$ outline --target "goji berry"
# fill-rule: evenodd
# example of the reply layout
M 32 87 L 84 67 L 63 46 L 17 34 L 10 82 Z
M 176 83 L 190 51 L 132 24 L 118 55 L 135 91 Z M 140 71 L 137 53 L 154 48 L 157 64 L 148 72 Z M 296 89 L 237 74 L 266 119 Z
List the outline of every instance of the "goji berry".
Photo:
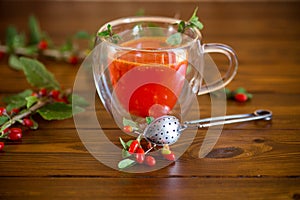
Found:
M 0 142 L 0 151 L 2 151 L 4 147 L 4 142 Z
M 148 166 L 154 166 L 156 163 L 156 161 L 154 157 L 150 156 L 146 156 L 145 161 Z
M 28 127 L 32 127 L 34 124 L 32 120 L 27 118 L 24 118 L 23 120 L 23 124 Z
M 172 152 L 168 154 L 163 154 L 164 158 L 170 161 L 175 161 L 176 157 L 175 159 L 175 154 Z
M 22 138 L 22 129 L 18 128 L 11 128 L 10 131 L 9 136 L 8 134 L 8 139 L 13 140 L 18 140 Z
M 124 126 L 123 129 L 125 132 L 129 133 L 133 132 L 133 130 L 132 126 Z
M 47 89 L 45 88 L 41 88 L 39 91 L 39 95 L 42 96 L 42 97 L 47 95 Z
M 129 147 L 128 152 L 132 154 L 133 153 L 135 153 L 139 145 L 139 142 L 137 140 L 133 140 Z
M 0 116 L 4 115 L 5 113 L 6 115 L 6 108 L 2 107 L 0 107 Z
M 55 99 L 57 99 L 59 97 L 60 93 L 60 91 L 56 90 L 51 90 L 49 94 L 50 96 L 51 97 Z
M 77 56 L 73 55 L 68 58 L 68 62 L 73 65 L 76 65 L 77 64 L 79 60 Z
M 38 44 L 38 49 L 40 50 L 44 50 L 48 48 L 48 42 L 45 40 L 41 40 Z
M 234 97 L 236 101 L 240 102 L 244 102 L 248 100 L 248 98 L 246 94 L 242 93 L 237 93 Z

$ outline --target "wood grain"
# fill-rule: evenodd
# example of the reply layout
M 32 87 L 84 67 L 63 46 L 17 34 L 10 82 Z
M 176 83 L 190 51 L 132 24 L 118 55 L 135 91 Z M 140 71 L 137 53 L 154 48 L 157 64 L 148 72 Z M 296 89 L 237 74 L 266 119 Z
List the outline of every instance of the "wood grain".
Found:
M 2 44 L 5 40 L 5 27 L 14 23 L 19 29 L 27 32 L 27 19 L 30 14 L 35 14 L 39 19 L 43 28 L 53 39 L 56 44 L 61 44 L 66 37 L 82 29 L 94 34 L 103 23 L 116 18 L 134 15 L 138 9 L 144 8 L 147 15 L 179 16 L 184 19 L 188 19 L 192 10 L 198 5 L 200 19 L 204 22 L 203 43 L 221 42 L 232 46 L 239 56 L 239 70 L 237 75 L 227 88 L 245 87 L 254 96 L 252 100 L 243 104 L 232 101 L 227 101 L 227 114 L 248 113 L 261 108 L 272 110 L 274 115 L 272 121 L 249 122 L 224 126 L 223 130 L 214 147 L 204 158 L 199 158 L 199 152 L 208 129 L 199 129 L 192 141 L 183 138 L 182 145 L 190 145 L 177 161 L 159 170 L 146 173 L 127 173 L 115 170 L 101 163 L 88 152 L 79 137 L 77 128 L 88 134 L 104 132 L 111 142 L 121 148 L 118 140 L 120 136 L 126 140 L 130 138 L 121 131 L 101 104 L 94 88 L 96 105 L 89 107 L 83 115 L 87 121 L 95 111 L 102 129 L 97 126 L 83 125 L 76 128 L 73 119 L 46 122 L 39 117 L 35 117 L 41 127 L 35 131 L 25 131 L 22 141 L 6 141 L 5 151 L 0 153 L 0 199 L 155 199 L 291 199 L 300 200 L 300 135 L 300 92 L 299 88 L 300 78 L 300 45 L 299 2 L 184 2 L 171 2 L 128 1 L 124 2 L 94 1 L 84 2 L 78 1 L 0 1 L 0 40 Z M 19 92 L 30 87 L 24 77 L 23 73 L 10 69 L 7 64 L 8 55 L 0 61 L 0 98 Z M 79 65 L 73 66 L 60 62 L 40 58 L 50 71 L 53 72 L 64 88 L 72 88 Z M 208 94 L 198 98 L 201 118 L 211 116 L 211 98 Z M 120 156 L 120 152 L 106 152 L 108 157 Z M 102 142 L 96 145 L 108 145 Z

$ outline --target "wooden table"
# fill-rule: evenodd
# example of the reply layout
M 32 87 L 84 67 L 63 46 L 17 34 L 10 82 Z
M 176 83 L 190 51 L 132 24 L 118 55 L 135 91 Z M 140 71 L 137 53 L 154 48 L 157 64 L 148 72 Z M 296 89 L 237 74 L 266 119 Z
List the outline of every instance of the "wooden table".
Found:
M 206 130 L 199 130 L 194 142 L 174 164 L 157 171 L 139 174 L 125 173 L 107 167 L 91 156 L 79 139 L 72 119 L 61 121 L 46 122 L 38 118 L 41 127 L 35 131 L 26 131 L 21 142 L 7 142 L 4 152 L 0 152 L 0 199 L 131 199 L 135 198 L 144 199 L 300 199 L 300 120 L 299 92 L 300 58 L 300 45 L 299 2 L 247 2 L 236 2 L 232 3 L 218 2 L 213 3 L 205 2 L 192 3 L 126 2 L 62 2 L 40 1 L 30 2 L 0 1 L 0 36 L 3 43 L 6 27 L 10 24 L 14 24 L 21 30 L 27 30 L 27 18 L 32 12 L 38 17 L 44 30 L 58 43 L 68 36 L 81 29 L 93 33 L 104 23 L 115 18 L 134 15 L 138 9 L 144 8 L 147 15 L 160 15 L 172 17 L 177 13 L 183 19 L 187 19 L 195 6 L 199 6 L 199 15 L 205 26 L 203 33 L 205 42 L 221 42 L 232 46 L 238 54 L 240 64 L 237 76 L 228 87 L 234 89 L 241 86 L 249 90 L 254 96 L 250 102 L 242 103 L 227 101 L 227 114 L 248 113 L 259 108 L 266 108 L 272 110 L 274 114 L 272 122 L 263 124 L 252 122 L 225 126 L 220 138 L 209 156 L 199 159 L 197 155 Z M 29 87 L 22 73 L 9 69 L 6 57 L 0 61 L 1 75 L 0 98 L 21 91 Z M 43 59 L 49 70 L 53 72 L 65 88 L 72 88 L 74 79 L 79 66 L 72 66 L 63 62 L 59 62 Z M 107 132 L 120 133 L 108 117 L 103 122 Z M 203 105 L 209 106 L 209 96 L 200 96 Z M 106 113 L 100 104 L 97 108 L 97 113 Z M 210 116 L 209 109 L 203 111 L 203 116 Z

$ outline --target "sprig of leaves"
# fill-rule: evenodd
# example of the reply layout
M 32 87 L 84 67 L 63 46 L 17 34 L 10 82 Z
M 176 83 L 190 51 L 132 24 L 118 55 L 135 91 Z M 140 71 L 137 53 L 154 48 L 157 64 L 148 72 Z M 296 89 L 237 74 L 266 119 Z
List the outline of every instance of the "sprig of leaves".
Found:
M 183 34 L 186 30 L 188 28 L 196 28 L 200 30 L 204 29 L 203 28 L 203 24 L 200 22 L 198 17 L 197 16 L 198 6 L 194 11 L 191 17 L 187 22 L 183 21 L 181 21 L 174 25 L 178 25 L 177 31 L 179 32 L 173 34 L 168 37 L 166 41 L 169 45 L 173 46 L 181 44 L 182 40 L 182 38 L 181 34 Z
M 98 35 L 99 37 L 110 38 L 113 43 L 117 44 L 121 38 L 119 35 L 114 33 L 112 29 L 112 26 L 109 24 L 107 24 L 107 26 L 106 30 L 102 30 L 104 31 L 98 33 Z
M 28 39 L 23 32 L 19 32 L 15 26 L 9 26 L 6 31 L 6 38 L 5 45 L 0 45 L 0 54 L 2 55 L 5 53 L 9 54 L 9 59 L 8 63 L 10 67 L 17 70 L 21 70 L 21 66 L 17 59 L 19 55 L 20 56 L 37 57 L 41 55 L 46 57 L 50 57 L 59 60 L 63 60 L 67 62 L 72 64 L 76 64 L 79 59 L 83 59 L 89 52 L 93 47 L 94 36 L 84 31 L 79 31 L 73 35 L 68 37 L 63 45 L 56 46 L 46 32 L 42 30 L 39 22 L 37 18 L 32 15 L 28 20 Z M 80 50 L 78 46 L 75 41 L 79 40 L 88 40 L 88 49 L 84 50 Z
M 7 104 L 6 108 L 1 108 L 3 112 L 0 115 L 0 138 L 8 138 L 9 134 L 9 131 L 5 131 L 11 126 L 18 122 L 24 125 L 22 119 L 29 118 L 33 121 L 34 126 L 31 126 L 32 129 L 36 129 L 38 125 L 32 118 L 33 115 L 38 114 L 45 120 L 61 120 L 71 118 L 74 113 L 83 112 L 88 104 L 85 99 L 75 94 L 71 94 L 70 90 L 62 90 L 59 83 L 55 78 L 53 74 L 48 71 L 42 63 L 34 59 L 21 57 L 18 61 L 21 65 L 28 82 L 30 84 L 34 87 L 44 91 L 48 91 L 48 93 L 38 94 L 29 89 L 17 94 L 3 98 L 3 102 Z M 19 114 L 12 113 L 13 110 L 18 110 Z M 55 90 L 56 95 L 50 94 Z M 72 108 L 72 102 L 74 106 Z

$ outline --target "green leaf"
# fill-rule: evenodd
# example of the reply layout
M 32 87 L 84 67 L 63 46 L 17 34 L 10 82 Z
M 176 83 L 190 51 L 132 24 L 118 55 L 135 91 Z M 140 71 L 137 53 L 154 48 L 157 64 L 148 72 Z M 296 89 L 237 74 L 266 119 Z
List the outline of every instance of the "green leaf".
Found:
M 108 30 L 104 30 L 104 31 L 98 33 L 98 36 L 102 37 L 106 37 L 110 36 L 110 34 Z
M 29 17 L 29 28 L 30 40 L 30 44 L 38 44 L 40 42 L 41 38 L 41 32 L 39 24 L 36 18 L 33 15 Z
M 197 14 L 198 6 L 194 11 L 192 17 L 190 18 L 188 22 L 193 26 L 199 29 L 200 30 L 204 29 L 203 28 L 203 25 L 199 20 L 197 16 Z
M 126 143 L 122 140 L 121 136 L 119 139 L 121 144 L 122 144 L 124 150 L 125 149 L 126 151 L 127 148 Z
M 37 45 L 32 45 L 25 47 L 26 53 L 30 55 L 32 55 L 38 52 L 38 49 Z
M 180 33 L 182 33 L 186 30 L 185 29 L 186 26 L 184 21 L 180 21 L 180 23 L 178 25 L 178 30 L 176 30 Z
M 122 150 L 122 158 L 127 158 L 131 156 L 131 155 L 127 150 L 123 149 Z
M 89 104 L 84 98 L 76 94 L 73 94 L 68 96 L 68 101 L 72 103 L 73 105 L 81 107 L 87 107 Z
M 28 58 L 22 57 L 21 56 L 20 60 L 24 67 L 23 68 L 27 80 L 32 86 L 40 88 L 55 89 L 60 89 L 59 83 L 57 81 L 54 77 L 53 74 L 48 71 L 47 70 L 43 64 L 36 60 Z
M 13 26 L 9 26 L 6 30 L 6 45 L 8 46 L 9 50 L 9 51 L 13 51 L 14 41 L 15 36 L 17 35 L 17 31 L 15 27 Z
M 25 98 L 27 102 L 26 106 L 28 107 L 26 108 L 29 108 L 39 100 L 38 97 L 34 96 L 29 96 Z
M 167 38 L 166 42 L 168 42 L 166 43 L 173 46 L 181 44 L 182 40 L 181 33 L 175 33 L 171 35 Z
M 90 34 L 84 31 L 81 31 L 77 32 L 74 36 L 74 38 L 81 39 L 90 39 L 91 35 L 90 37 Z
M 137 163 L 133 160 L 128 158 L 123 160 L 122 160 L 118 163 L 118 167 L 119 169 L 123 169 L 134 165 L 135 164 Z
M 246 94 L 247 92 L 245 88 L 241 87 L 237 88 L 234 92 L 236 93 L 234 94 L 241 93 Z
M 130 140 L 126 142 L 126 146 L 129 147 L 130 147 L 130 146 L 133 141 L 134 140 Z
M 23 69 L 23 65 L 22 64 L 19 60 L 19 59 L 15 54 L 11 54 L 9 57 L 8 63 L 10 67 L 16 70 L 21 70 Z
M 60 50 L 61 52 L 72 51 L 73 49 L 73 44 L 72 39 L 68 38 L 63 46 L 61 46 Z
M 10 119 L 6 116 L 0 116 L 0 125 L 1 125 L 8 121 Z
M 9 113 L 12 109 L 16 108 L 20 108 L 26 105 L 27 104 L 26 97 L 30 96 L 32 94 L 32 90 L 29 90 L 29 89 L 15 95 L 10 96 L 3 98 L 3 100 L 7 105 L 6 109 Z
M 146 117 L 146 121 L 148 125 L 149 124 L 155 119 L 152 117 Z
M 61 103 L 55 102 L 57 103 L 49 104 L 48 104 L 37 110 L 37 114 L 38 113 L 46 120 L 61 120 L 69 118 L 71 118 L 73 114 L 72 110 L 72 106 L 69 104 Z
M 124 118 L 123 119 L 123 126 L 131 126 L 133 128 L 137 128 L 138 129 L 139 128 L 137 123 L 131 120 Z

